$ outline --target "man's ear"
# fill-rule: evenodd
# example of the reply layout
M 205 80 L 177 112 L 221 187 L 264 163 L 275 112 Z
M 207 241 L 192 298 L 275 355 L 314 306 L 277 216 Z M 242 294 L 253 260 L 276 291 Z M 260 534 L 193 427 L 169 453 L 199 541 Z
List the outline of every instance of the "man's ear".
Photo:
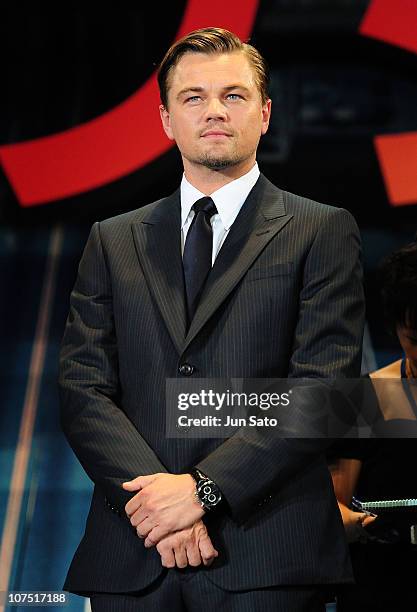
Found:
M 174 140 L 174 138 L 171 127 L 170 115 L 169 112 L 164 105 L 161 104 L 159 107 L 160 115 L 163 128 L 167 136 L 170 140 Z
M 267 131 L 268 130 L 271 113 L 271 109 L 272 103 L 271 99 L 268 99 L 262 108 L 262 128 L 261 132 L 263 136 Z

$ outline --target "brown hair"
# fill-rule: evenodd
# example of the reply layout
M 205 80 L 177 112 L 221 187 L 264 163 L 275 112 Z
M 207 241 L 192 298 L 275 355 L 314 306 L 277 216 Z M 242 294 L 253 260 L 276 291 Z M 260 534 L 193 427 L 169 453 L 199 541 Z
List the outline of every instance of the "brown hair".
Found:
M 269 98 L 267 89 L 269 81 L 269 71 L 266 62 L 259 52 L 251 45 L 247 43 L 243 43 L 236 35 L 229 31 L 221 28 L 205 28 L 190 32 L 190 33 L 177 41 L 171 46 L 165 55 L 159 67 L 158 74 L 158 81 L 160 92 L 161 101 L 165 108 L 167 108 L 169 81 L 169 77 L 172 70 L 176 65 L 182 56 L 188 52 L 211 54 L 220 53 L 229 53 L 237 51 L 244 53 L 255 71 L 255 80 L 261 96 L 263 105 Z

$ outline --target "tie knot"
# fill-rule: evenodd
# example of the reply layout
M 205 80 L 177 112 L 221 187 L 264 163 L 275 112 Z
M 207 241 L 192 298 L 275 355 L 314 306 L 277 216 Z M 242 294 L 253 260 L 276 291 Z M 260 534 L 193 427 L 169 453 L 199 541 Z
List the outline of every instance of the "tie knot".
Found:
M 210 197 L 207 196 L 202 198 L 195 202 L 192 208 L 196 215 L 201 212 L 202 212 L 210 219 L 213 215 L 217 213 L 217 209 L 215 203 Z

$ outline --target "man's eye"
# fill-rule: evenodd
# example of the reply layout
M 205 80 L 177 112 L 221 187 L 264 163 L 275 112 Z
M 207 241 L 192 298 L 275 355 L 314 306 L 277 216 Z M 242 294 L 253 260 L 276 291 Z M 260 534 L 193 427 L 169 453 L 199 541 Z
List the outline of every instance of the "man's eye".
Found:
M 199 101 L 201 99 L 200 96 L 192 96 L 188 98 L 187 97 L 186 102 L 192 102 Z
M 238 99 L 242 99 L 242 96 L 238 94 L 232 93 L 233 94 L 228 94 L 227 97 L 229 99 L 234 99 L 232 100 Z

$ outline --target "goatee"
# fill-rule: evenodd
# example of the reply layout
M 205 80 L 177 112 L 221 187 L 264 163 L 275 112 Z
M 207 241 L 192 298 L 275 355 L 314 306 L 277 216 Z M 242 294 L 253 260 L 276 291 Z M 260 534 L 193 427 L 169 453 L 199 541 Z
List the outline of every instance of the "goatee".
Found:
M 197 160 L 197 164 L 198 163 L 212 170 L 219 170 L 237 165 L 241 160 L 237 158 L 225 158 L 215 157 L 207 155 L 204 155 Z

